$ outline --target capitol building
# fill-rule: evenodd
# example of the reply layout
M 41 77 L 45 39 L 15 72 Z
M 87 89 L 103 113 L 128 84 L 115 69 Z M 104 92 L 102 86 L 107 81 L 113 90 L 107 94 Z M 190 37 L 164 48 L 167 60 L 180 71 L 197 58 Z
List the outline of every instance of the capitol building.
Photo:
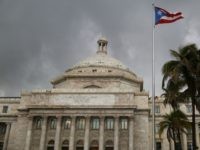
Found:
M 143 80 L 119 61 L 113 58 L 107 54 L 107 46 L 108 42 L 105 38 L 101 38 L 97 41 L 98 45 L 96 54 L 78 63 L 51 81 L 52 89 L 46 89 L 26 91 L 22 91 L 19 97 L 0 97 L 0 150 L 152 150 L 152 126 L 151 103 L 151 99 L 148 92 L 143 89 Z M 162 115 L 170 111 L 170 108 L 163 106 L 162 99 L 158 97 L 156 100 L 155 114 L 156 112 L 156 150 L 173 150 L 173 146 L 170 147 L 169 143 L 165 133 L 159 137 L 157 133 L 159 121 L 162 121 Z M 191 143 L 191 136 L 189 132 L 182 135 L 184 150 L 189 150 Z M 191 105 L 181 105 L 181 109 L 191 118 Z M 197 123 L 196 127 L 197 133 L 197 145 L 199 145 L 199 126 L 200 118 L 197 112 Z

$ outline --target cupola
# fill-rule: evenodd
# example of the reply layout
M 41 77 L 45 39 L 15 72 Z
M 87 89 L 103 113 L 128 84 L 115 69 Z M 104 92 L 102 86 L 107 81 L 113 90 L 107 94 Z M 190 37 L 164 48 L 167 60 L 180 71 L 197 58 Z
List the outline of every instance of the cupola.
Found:
M 103 38 L 101 38 L 97 41 L 98 45 L 98 49 L 97 53 L 102 53 L 107 54 L 107 46 L 108 42 L 107 39 L 102 37 Z

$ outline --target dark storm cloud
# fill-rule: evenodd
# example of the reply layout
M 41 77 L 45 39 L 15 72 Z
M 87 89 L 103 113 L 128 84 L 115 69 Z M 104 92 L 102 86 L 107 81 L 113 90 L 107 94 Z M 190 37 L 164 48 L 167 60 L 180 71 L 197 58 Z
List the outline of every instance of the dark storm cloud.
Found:
M 127 0 L 123 1 L 119 0 L 103 0 L 101 1 L 95 0 L 27 0 L 0 0 L 0 96 L 14 96 L 19 95 L 21 89 L 50 88 L 49 81 L 69 68 L 79 61 L 95 53 L 96 51 L 96 40 L 102 35 L 107 37 L 109 41 L 109 54 L 117 58 L 144 79 L 144 86 L 147 91 L 151 91 L 151 54 L 152 16 L 151 1 L 147 0 Z M 179 1 L 169 0 L 167 1 L 164 0 L 155 2 L 159 5 L 173 11 L 182 11 L 186 18 L 174 24 L 159 26 L 156 29 L 156 43 L 155 47 L 156 53 L 156 93 L 160 95 L 161 68 L 162 64 L 170 58 L 168 49 L 175 49 L 184 44 L 190 42 L 195 42 L 200 46 L 199 38 L 200 32 L 197 30 L 200 28 L 199 17 L 200 10 L 197 8 L 200 4 L 199 0 L 183 0 Z

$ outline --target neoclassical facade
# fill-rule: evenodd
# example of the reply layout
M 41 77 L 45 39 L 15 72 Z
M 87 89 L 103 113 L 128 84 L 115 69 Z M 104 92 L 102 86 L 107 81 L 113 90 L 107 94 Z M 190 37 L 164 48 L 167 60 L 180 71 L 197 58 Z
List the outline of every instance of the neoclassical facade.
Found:
M 95 55 L 84 60 L 72 67 L 56 78 L 51 81 L 52 85 L 52 89 L 47 89 L 27 91 L 22 91 L 20 97 L 0 97 L 0 150 L 151 150 L 151 132 L 152 127 L 151 122 L 151 101 L 148 93 L 143 90 L 143 80 L 119 61 L 111 57 L 107 53 L 107 47 L 108 41 L 104 38 L 98 39 L 98 48 Z M 169 144 L 164 133 L 161 138 L 156 135 L 156 141 L 157 149 L 168 150 Z M 166 108 L 162 107 L 161 100 L 156 100 L 156 107 L 159 107 L 159 112 L 157 112 L 156 119 L 157 124 L 164 113 L 170 111 L 170 108 Z M 187 150 L 187 137 L 185 137 L 185 150 Z

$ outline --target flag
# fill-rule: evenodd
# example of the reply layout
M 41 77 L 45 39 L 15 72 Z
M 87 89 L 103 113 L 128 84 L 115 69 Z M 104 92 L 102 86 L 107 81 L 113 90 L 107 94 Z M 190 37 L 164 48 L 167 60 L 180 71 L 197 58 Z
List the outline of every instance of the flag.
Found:
M 182 13 L 180 12 L 175 13 L 171 13 L 161 8 L 157 7 L 155 7 L 155 25 L 160 24 L 171 23 L 183 18 Z

